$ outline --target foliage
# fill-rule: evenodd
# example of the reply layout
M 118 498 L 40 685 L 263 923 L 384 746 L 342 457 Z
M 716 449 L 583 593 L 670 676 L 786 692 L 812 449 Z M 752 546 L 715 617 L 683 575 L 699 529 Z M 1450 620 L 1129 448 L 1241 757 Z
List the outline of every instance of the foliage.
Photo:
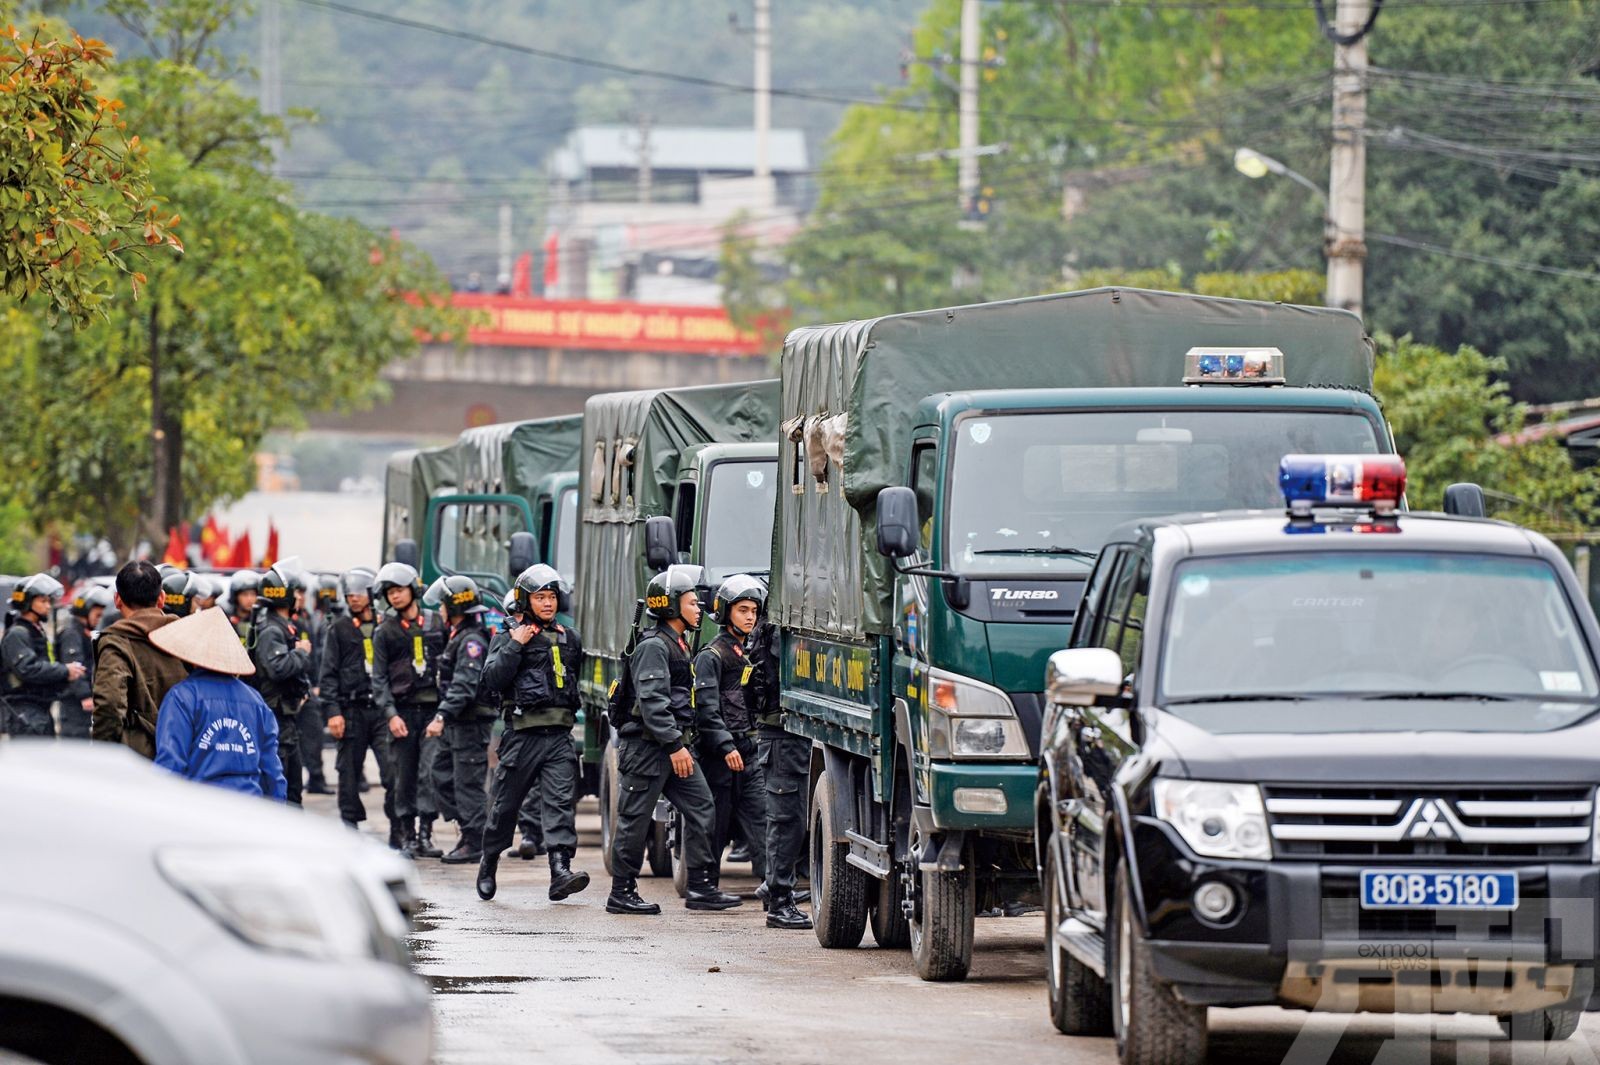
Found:
M 129 133 L 119 100 L 100 94 L 92 77 L 108 70 L 112 52 L 103 42 L 61 32 L 48 23 L 38 22 L 24 31 L 11 24 L 0 31 L 0 235 L 0 292 L 16 300 L 43 299 L 51 314 L 61 312 L 83 323 L 111 297 L 117 272 L 129 276 L 135 296 L 144 276 L 137 268 L 147 249 L 183 249 L 175 231 L 179 221 L 152 192 L 145 150 L 138 135 Z
M 750 219 L 748 212 L 740 211 L 723 226 L 719 254 L 719 278 L 723 293 L 723 304 L 736 328 L 757 333 L 768 351 L 775 353 L 780 349 L 787 320 L 781 311 L 781 288 L 769 276 L 773 267 L 759 252 L 758 242 L 748 230 Z
M 1167 291 L 1191 292 L 1207 296 L 1308 305 L 1322 304 L 1324 276 L 1308 270 L 1289 270 L 1270 272 L 1200 272 L 1186 278 L 1177 264 L 1169 264 L 1166 268 L 1123 271 L 1102 269 L 1087 271 L 1077 276 L 1068 288 L 1127 287 Z

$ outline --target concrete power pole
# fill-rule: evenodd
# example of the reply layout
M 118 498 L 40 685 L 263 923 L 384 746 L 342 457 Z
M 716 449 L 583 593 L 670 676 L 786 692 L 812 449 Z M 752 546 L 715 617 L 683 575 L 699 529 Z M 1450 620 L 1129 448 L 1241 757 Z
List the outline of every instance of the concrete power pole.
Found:
M 960 56 L 958 187 L 961 211 L 964 216 L 978 194 L 980 187 L 979 156 L 979 99 L 981 44 L 981 0 L 962 0 Z
M 498 259 L 498 267 L 496 281 L 496 291 L 504 294 L 510 292 L 512 284 L 512 256 L 513 250 L 512 227 L 513 211 L 511 203 L 503 203 L 499 206 Z
M 637 149 L 639 158 L 638 167 L 637 194 L 638 202 L 646 204 L 652 202 L 653 184 L 651 132 L 653 119 L 650 114 L 641 112 L 638 117 L 639 144 Z
M 755 178 L 766 179 L 771 177 L 770 153 L 771 109 L 771 59 L 772 41 L 771 18 L 771 0 L 754 0 L 754 86 Z
M 1350 45 L 1335 45 L 1332 142 L 1328 226 L 1326 237 L 1327 275 L 1327 304 L 1362 315 L 1364 276 L 1365 153 L 1367 45 L 1365 36 Z M 1370 15 L 1370 0 L 1338 0 L 1336 28 L 1343 35 L 1360 34 Z

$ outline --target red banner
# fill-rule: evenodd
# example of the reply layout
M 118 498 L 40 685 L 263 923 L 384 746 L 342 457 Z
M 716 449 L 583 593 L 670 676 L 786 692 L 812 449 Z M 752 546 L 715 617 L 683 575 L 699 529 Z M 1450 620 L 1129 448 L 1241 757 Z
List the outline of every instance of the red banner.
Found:
M 469 342 L 479 345 L 731 355 L 758 355 L 766 352 L 760 335 L 737 329 L 723 308 L 713 307 L 655 305 L 623 302 L 553 301 L 478 293 L 454 293 L 453 306 L 485 313 L 489 320 L 469 329 Z

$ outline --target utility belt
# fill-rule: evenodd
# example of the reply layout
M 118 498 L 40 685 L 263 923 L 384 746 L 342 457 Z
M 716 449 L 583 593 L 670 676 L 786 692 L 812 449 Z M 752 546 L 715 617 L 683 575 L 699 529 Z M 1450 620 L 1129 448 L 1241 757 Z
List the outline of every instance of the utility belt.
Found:
M 619 738 L 628 739 L 647 737 L 642 725 L 637 722 L 631 722 L 618 731 Z M 692 726 L 682 729 L 681 744 L 692 751 L 698 742 L 699 736 L 698 729 Z

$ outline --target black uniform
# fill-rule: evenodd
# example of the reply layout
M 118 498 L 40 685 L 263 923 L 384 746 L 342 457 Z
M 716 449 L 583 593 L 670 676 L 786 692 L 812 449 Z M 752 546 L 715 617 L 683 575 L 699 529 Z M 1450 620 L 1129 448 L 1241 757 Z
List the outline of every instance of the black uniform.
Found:
M 64 695 L 68 682 L 67 666 L 54 661 L 49 642 L 41 626 L 28 617 L 19 617 L 0 639 L 0 660 L 3 664 L 5 689 L 3 696 L 11 712 L 11 733 L 22 736 L 56 736 L 56 726 L 51 714 L 51 704 Z
M 443 694 L 436 712 L 445 719 L 444 739 L 451 767 L 450 777 L 436 782 L 439 813 L 458 824 L 463 839 L 480 843 L 488 813 L 485 793 L 488 759 L 487 752 L 497 711 L 486 699 L 480 697 L 480 683 L 489 653 L 489 634 L 480 614 L 466 614 L 456 624 L 439 662 L 439 687 Z
M 671 753 L 687 747 L 692 750 L 699 736 L 692 698 L 692 664 L 685 639 L 665 624 L 660 624 L 638 643 L 630 664 L 637 698 L 636 717 L 618 730 L 620 791 L 612 855 L 613 878 L 631 881 L 638 876 L 657 798 L 664 794 L 678 810 L 685 833 L 683 853 L 691 873 L 709 869 L 715 860 L 710 848 L 715 806 L 703 772 L 697 767 L 690 777 L 677 777 L 670 763 Z
M 83 619 L 74 616 L 69 618 L 56 639 L 55 660 L 63 664 L 75 662 L 84 666 L 85 673 L 79 680 L 68 684 L 59 704 L 60 735 L 65 738 L 89 739 L 91 734 L 92 712 L 82 708 L 83 701 L 92 697 L 94 657 L 91 633 Z
M 765 778 L 757 756 L 756 722 L 751 712 L 749 691 L 756 669 L 746 652 L 744 640 L 725 628 L 716 639 L 696 656 L 694 663 L 694 703 L 700 719 L 718 718 L 724 731 L 702 728 L 698 752 L 716 807 L 711 847 L 719 863 L 736 821 L 746 840 L 751 841 L 752 871 L 756 877 L 765 879 L 766 862 L 762 844 L 767 832 Z M 736 773 L 726 765 L 726 755 L 737 749 L 746 768 Z
M 435 755 L 441 740 L 423 736 L 438 703 L 437 663 L 444 649 L 446 634 L 434 615 L 425 611 L 409 621 L 390 610 L 374 634 L 372 674 L 373 700 L 387 727 L 388 719 L 399 715 L 408 728 L 408 737 L 390 742 L 394 762 L 395 814 L 406 825 L 419 816 L 429 830 L 439 811 L 435 775 Z
M 553 854 L 560 848 L 570 860 L 578 845 L 575 822 L 580 765 L 571 737 L 579 704 L 578 683 L 584 654 L 577 630 L 553 623 L 546 627 L 535 623 L 535 635 L 521 646 L 504 631 L 494 638 L 483 680 L 485 690 L 499 693 L 505 725 L 497 750 L 498 764 L 493 777 L 488 823 L 484 841 L 485 853 L 497 853 L 511 844 L 513 827 L 530 796 L 539 797 L 539 826 L 546 849 Z
M 274 715 L 278 728 L 279 753 L 287 784 L 287 803 L 300 806 L 302 791 L 302 766 L 296 717 L 310 686 L 310 655 L 295 646 L 302 637 L 294 622 L 270 609 L 257 611 L 255 622 L 255 646 L 252 656 L 257 669 L 258 690 Z
M 344 718 L 344 736 L 337 742 L 338 800 L 341 818 L 348 823 L 359 823 L 367 818 L 358 786 L 369 749 L 375 754 L 384 793 L 383 808 L 392 830 L 398 824 L 394 804 L 393 769 L 387 720 L 373 703 L 371 671 L 374 654 L 373 639 L 377 624 L 372 620 L 345 616 L 332 619 L 325 630 L 319 683 L 324 704 Z
M 764 622 L 757 630 L 751 642 L 750 654 L 756 668 L 748 694 L 758 727 L 757 760 L 765 776 L 767 830 L 765 836 L 768 900 L 775 904 L 792 897 L 805 846 L 807 787 L 812 745 L 809 739 L 788 733 L 782 728 L 778 694 L 778 662 L 776 650 L 776 627 Z M 752 837 L 752 850 L 757 849 L 759 837 Z
M 325 723 L 328 710 L 323 697 L 313 692 L 306 698 L 296 719 L 301 757 L 305 772 L 306 785 L 319 791 L 326 788 L 326 782 L 323 753 L 326 745 Z M 312 648 L 308 675 L 312 680 L 314 687 L 320 687 L 321 663 L 325 636 L 334 615 L 308 609 L 298 614 L 299 629 L 311 640 Z

